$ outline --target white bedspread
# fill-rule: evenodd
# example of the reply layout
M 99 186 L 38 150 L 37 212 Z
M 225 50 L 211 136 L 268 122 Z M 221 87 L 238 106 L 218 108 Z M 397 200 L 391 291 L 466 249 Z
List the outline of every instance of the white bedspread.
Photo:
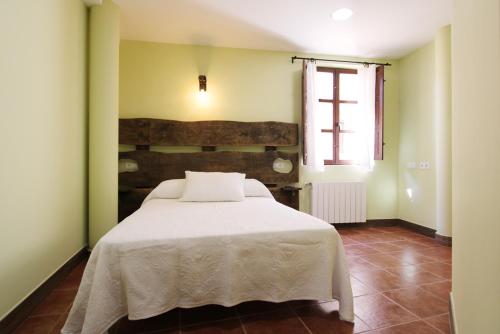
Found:
M 247 198 L 241 202 L 191 203 L 165 199 L 155 199 L 145 202 L 140 209 L 115 227 L 102 238 L 93 249 L 74 303 L 62 333 L 99 334 L 105 332 L 118 319 L 128 314 L 129 319 L 142 319 L 157 315 L 177 307 L 194 307 L 207 304 L 230 306 L 251 300 L 260 300 L 276 302 L 298 299 L 339 300 L 341 320 L 354 321 L 352 292 L 342 242 L 336 230 L 328 224 L 318 219 L 287 207 L 269 198 Z

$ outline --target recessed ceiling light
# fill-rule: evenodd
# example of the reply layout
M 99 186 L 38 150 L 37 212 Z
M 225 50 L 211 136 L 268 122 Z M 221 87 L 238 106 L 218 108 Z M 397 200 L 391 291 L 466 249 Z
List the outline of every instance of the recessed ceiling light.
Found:
M 337 10 L 331 14 L 331 18 L 336 21 L 343 21 L 347 20 L 353 15 L 353 11 L 351 9 L 347 8 L 342 8 Z

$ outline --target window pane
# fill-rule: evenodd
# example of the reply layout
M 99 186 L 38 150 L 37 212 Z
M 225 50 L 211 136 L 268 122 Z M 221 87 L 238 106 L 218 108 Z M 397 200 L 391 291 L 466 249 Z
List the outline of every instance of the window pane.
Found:
M 320 151 L 322 154 L 324 160 L 333 160 L 333 133 L 322 132 L 321 134 L 320 141 Z
M 349 74 L 341 73 L 339 76 L 339 100 L 357 101 L 359 96 L 359 82 L 357 74 Z
M 358 115 L 359 117 L 358 104 L 343 103 L 339 103 L 339 121 L 341 124 L 341 130 L 347 130 L 354 131 L 359 128 L 358 121 L 359 120 Z
M 318 119 L 320 126 L 320 128 L 327 129 L 333 129 L 333 104 L 331 103 L 319 102 L 317 104 L 317 112 L 319 119 Z
M 339 144 L 340 144 L 339 149 L 339 160 L 356 160 L 357 153 L 359 152 L 359 148 L 358 135 L 355 133 L 340 133 Z
M 316 88 L 317 98 L 320 99 L 333 99 L 333 73 L 327 72 L 317 72 L 316 75 Z

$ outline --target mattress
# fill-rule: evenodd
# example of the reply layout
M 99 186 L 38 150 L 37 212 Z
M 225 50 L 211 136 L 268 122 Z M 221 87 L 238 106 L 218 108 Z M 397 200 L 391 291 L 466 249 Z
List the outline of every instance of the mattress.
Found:
M 354 321 L 352 290 L 341 238 L 333 227 L 321 220 L 283 205 L 270 198 L 246 198 L 243 202 L 181 202 L 175 199 L 154 199 L 146 201 L 140 209 L 123 221 L 102 237 L 93 250 L 85 270 L 77 295 L 62 333 L 75 333 L 96 334 L 103 333 L 116 321 L 126 315 L 132 320 L 148 318 L 178 307 L 187 308 L 210 304 L 232 306 L 245 301 L 258 300 L 277 302 L 299 299 L 328 300 L 338 299 L 340 307 L 339 313 L 341 320 Z

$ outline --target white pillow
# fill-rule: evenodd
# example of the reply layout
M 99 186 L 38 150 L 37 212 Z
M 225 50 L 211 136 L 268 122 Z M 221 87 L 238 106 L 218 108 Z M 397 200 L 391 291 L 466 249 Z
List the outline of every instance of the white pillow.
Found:
M 264 184 L 259 181 L 255 179 L 246 179 L 244 183 L 244 191 L 245 197 L 263 197 L 274 198 L 269 190 Z
M 243 201 L 245 196 L 244 191 L 244 186 L 245 174 L 237 173 L 203 172 L 196 172 L 186 171 L 186 180 L 183 194 L 179 201 L 204 202 L 229 201 Z
M 185 185 L 185 179 L 173 179 L 167 180 L 162 182 L 148 194 L 144 201 L 145 202 L 149 200 L 158 198 L 161 199 L 177 199 L 181 197 L 183 193 Z

